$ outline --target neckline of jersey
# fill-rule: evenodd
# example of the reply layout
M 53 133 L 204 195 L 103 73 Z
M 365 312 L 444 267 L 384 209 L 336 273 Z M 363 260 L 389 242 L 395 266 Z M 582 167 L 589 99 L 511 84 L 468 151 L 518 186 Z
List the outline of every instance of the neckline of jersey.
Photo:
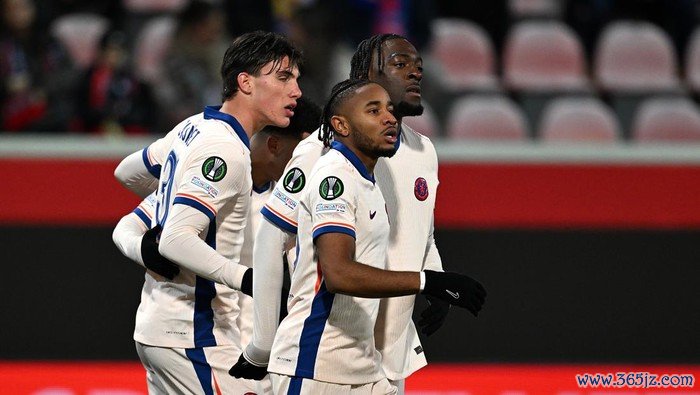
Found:
M 254 185 L 253 186 L 253 191 L 258 194 L 261 194 L 269 190 L 271 186 L 272 181 L 268 181 L 268 182 L 259 188 Z
M 362 177 L 375 184 L 375 179 L 373 175 L 369 173 L 369 172 L 365 166 L 356 154 L 345 145 L 338 141 L 333 141 L 331 144 L 331 149 L 334 149 L 338 151 L 349 160 L 354 167 L 358 170 Z
M 235 132 L 248 149 L 250 149 L 250 143 L 249 138 L 247 134 L 241 125 L 236 118 L 229 114 L 224 113 L 220 111 L 221 106 L 206 106 L 204 110 L 204 119 L 215 119 L 220 120 L 226 123 L 233 128 Z

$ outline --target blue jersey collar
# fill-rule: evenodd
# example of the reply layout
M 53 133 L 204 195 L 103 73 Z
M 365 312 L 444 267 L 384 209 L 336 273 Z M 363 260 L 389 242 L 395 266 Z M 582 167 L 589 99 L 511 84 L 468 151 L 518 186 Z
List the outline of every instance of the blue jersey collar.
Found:
M 353 151 L 339 141 L 332 141 L 331 148 L 338 151 L 350 161 L 363 177 L 374 184 L 375 180 L 374 176 L 370 174 L 366 167 Z
M 233 128 L 236 133 L 244 144 L 250 149 L 250 143 L 249 138 L 247 134 L 236 118 L 228 114 L 224 113 L 220 111 L 221 106 L 206 106 L 204 112 L 204 119 L 215 119 L 220 120 L 226 123 Z
M 253 191 L 256 193 L 260 194 L 265 192 L 270 189 L 271 183 L 271 181 L 270 181 L 259 188 L 254 185 L 253 186 Z

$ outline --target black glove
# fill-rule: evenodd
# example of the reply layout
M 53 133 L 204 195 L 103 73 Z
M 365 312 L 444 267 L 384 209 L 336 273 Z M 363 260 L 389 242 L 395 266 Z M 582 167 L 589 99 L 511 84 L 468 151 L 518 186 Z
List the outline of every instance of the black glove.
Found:
M 179 274 L 180 270 L 178 266 L 162 256 L 158 251 L 158 244 L 157 239 L 163 229 L 160 225 L 156 225 L 154 228 L 150 229 L 143 235 L 141 245 L 141 254 L 146 268 L 170 280 L 172 280 Z
M 475 316 L 477 316 L 485 300 L 486 292 L 481 284 L 468 276 L 456 273 L 446 272 L 438 272 L 429 270 L 425 270 L 425 284 L 423 293 L 434 296 L 447 302 L 467 309 Z
M 253 296 L 253 270 L 254 269 L 250 268 L 245 272 L 241 282 L 241 286 L 240 291 L 247 295 L 251 297 Z
M 424 335 L 429 336 L 442 326 L 446 319 L 449 312 L 450 304 L 436 297 L 425 295 L 429 306 L 421 312 L 421 318 L 417 323 Z
M 245 358 L 242 353 L 237 362 L 229 371 L 229 375 L 230 375 L 236 378 L 250 379 L 253 380 L 262 380 L 267 374 L 267 366 L 261 367 L 254 365 Z

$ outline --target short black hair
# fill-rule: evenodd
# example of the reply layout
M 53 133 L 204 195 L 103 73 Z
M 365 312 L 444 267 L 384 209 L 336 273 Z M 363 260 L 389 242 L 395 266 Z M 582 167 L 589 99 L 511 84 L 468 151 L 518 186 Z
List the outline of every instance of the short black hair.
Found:
M 329 98 L 323 110 L 321 122 L 321 129 L 319 135 L 319 140 L 323 141 L 325 146 L 330 146 L 334 130 L 330 121 L 331 117 L 337 114 L 340 106 L 358 89 L 373 82 L 366 79 L 348 79 L 338 83 L 333 87 Z
M 371 63 L 372 55 L 376 53 L 378 71 L 382 72 L 384 68 L 384 60 L 381 54 L 381 45 L 387 41 L 397 39 L 403 39 L 409 41 L 404 37 L 397 34 L 377 34 L 360 42 L 352 58 L 351 62 L 350 79 L 368 79 Z
M 299 66 L 302 62 L 302 53 L 285 37 L 276 33 L 260 31 L 254 31 L 240 36 L 230 45 L 224 56 L 221 68 L 221 75 L 223 82 L 222 100 L 227 100 L 234 96 L 239 88 L 236 76 L 242 72 L 246 72 L 252 75 L 258 75 L 264 65 L 273 62 L 273 70 L 278 67 L 285 57 L 289 58 L 290 66 Z
M 281 136 L 289 136 L 301 140 L 304 133 L 312 133 L 320 126 L 321 120 L 321 108 L 311 100 L 305 97 L 301 97 L 297 99 L 294 115 L 290 120 L 290 124 L 286 128 L 282 128 L 274 126 L 268 126 L 263 129 L 264 132 Z

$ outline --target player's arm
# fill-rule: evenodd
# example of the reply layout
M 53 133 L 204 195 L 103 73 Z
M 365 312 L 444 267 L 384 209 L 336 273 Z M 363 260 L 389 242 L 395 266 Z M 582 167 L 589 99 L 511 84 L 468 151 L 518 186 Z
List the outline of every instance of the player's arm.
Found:
M 148 229 L 148 225 L 135 212 L 131 212 L 120 219 L 112 234 L 113 241 L 119 250 L 128 258 L 142 266 L 145 267 L 141 253 L 141 239 L 143 235 Z
M 160 231 L 159 227 L 149 230 L 153 211 L 153 194 L 144 200 L 134 211 L 121 218 L 113 232 L 113 240 L 118 249 L 128 258 L 151 271 L 162 276 L 172 280 L 179 272 L 179 268 L 171 262 L 158 254 L 151 252 L 156 250 L 156 238 Z
M 150 166 L 149 168 L 143 158 L 144 152 L 149 148 L 146 148 L 142 151 L 138 151 L 131 154 L 121 161 L 115 170 L 114 175 L 119 182 L 128 189 L 140 196 L 144 197 L 155 191 L 158 183 L 158 179 L 160 171 L 160 166 Z
M 443 325 L 447 318 L 449 312 L 450 304 L 436 297 L 426 295 L 428 305 L 420 314 L 420 319 L 417 324 L 423 334 L 429 336 L 435 332 Z M 424 256 L 423 267 L 424 270 L 431 270 L 440 272 L 444 271 L 441 258 L 434 239 L 434 227 L 433 218 L 431 218 L 431 224 L 426 246 L 426 251 Z
M 188 162 L 178 178 L 172 180 L 177 186 L 167 217 L 162 223 L 163 228 L 158 249 L 159 253 L 179 266 L 188 269 L 197 275 L 251 295 L 252 291 L 252 269 L 239 264 L 235 256 L 233 261 L 215 250 L 217 212 L 233 199 L 241 199 L 243 195 L 250 194 L 249 176 L 250 167 L 239 147 L 226 142 L 212 141 L 194 149 Z M 207 161 L 220 162 L 221 176 L 213 179 L 202 169 Z M 245 287 L 241 288 L 245 278 Z M 206 235 L 204 239 L 199 235 Z
M 252 345 L 247 353 L 253 363 L 263 364 L 267 362 L 279 321 L 279 314 L 282 302 L 280 289 L 282 289 L 284 277 L 284 264 L 283 255 L 289 239 L 295 236 L 282 230 L 264 218 L 260 224 L 255 240 L 260 241 L 254 244 L 253 261 L 253 292 L 255 296 L 254 301 L 254 316 Z

